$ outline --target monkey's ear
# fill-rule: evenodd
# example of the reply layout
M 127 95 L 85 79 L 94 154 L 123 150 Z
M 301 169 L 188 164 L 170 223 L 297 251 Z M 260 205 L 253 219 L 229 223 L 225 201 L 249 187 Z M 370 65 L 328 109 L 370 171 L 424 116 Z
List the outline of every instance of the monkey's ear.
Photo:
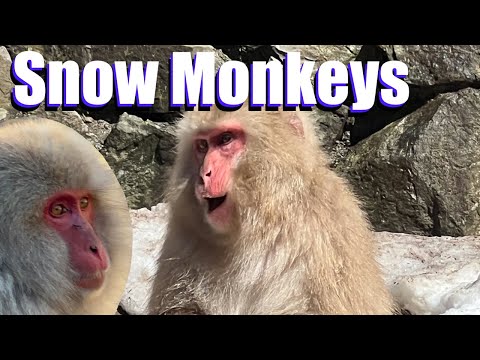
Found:
M 288 114 L 288 121 L 289 123 L 292 127 L 295 133 L 300 137 L 304 138 L 304 129 L 302 121 L 299 117 L 297 113 L 292 113 Z

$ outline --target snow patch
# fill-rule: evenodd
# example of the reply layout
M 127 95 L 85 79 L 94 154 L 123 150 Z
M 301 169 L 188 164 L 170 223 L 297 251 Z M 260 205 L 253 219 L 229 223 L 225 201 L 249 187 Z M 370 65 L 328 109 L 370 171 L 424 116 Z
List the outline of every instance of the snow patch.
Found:
M 378 245 L 378 260 L 384 272 L 386 282 L 399 305 L 413 314 L 480 314 L 480 237 L 469 236 L 463 237 L 427 237 L 414 235 L 380 232 L 375 234 Z M 156 270 L 156 260 L 160 254 L 165 235 L 168 213 L 166 204 L 160 204 L 150 209 L 131 210 L 133 230 L 133 251 L 131 271 L 121 303 L 122 308 L 129 314 L 146 314 L 152 283 Z

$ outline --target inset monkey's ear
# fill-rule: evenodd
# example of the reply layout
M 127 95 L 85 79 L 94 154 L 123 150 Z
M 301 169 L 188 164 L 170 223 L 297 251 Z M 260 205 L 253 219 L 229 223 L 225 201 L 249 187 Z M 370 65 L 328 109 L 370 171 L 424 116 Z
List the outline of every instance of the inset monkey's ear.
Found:
M 290 125 L 291 125 L 294 131 L 298 136 L 303 138 L 305 137 L 303 124 L 297 112 L 287 113 L 289 112 L 284 112 L 284 116 L 286 116 Z

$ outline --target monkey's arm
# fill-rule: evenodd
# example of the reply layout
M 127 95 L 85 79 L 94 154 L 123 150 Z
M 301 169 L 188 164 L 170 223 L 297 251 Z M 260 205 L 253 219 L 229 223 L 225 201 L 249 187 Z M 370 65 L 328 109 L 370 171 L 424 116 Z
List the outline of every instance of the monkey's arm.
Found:
M 159 260 L 157 273 L 154 279 L 153 286 L 148 308 L 151 315 L 177 315 L 189 314 L 196 315 L 204 314 L 195 298 L 191 288 L 195 281 L 196 276 L 193 271 L 186 266 L 180 259 L 166 258 L 162 256 Z

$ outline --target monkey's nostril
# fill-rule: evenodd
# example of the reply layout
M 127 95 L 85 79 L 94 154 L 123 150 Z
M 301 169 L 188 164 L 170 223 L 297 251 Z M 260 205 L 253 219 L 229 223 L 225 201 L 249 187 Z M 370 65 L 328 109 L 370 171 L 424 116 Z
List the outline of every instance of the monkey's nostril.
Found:
M 210 177 L 211 175 L 211 171 L 210 171 L 206 174 L 204 175 Z
M 95 246 L 90 246 L 90 250 L 95 253 L 98 251 L 97 247 Z

